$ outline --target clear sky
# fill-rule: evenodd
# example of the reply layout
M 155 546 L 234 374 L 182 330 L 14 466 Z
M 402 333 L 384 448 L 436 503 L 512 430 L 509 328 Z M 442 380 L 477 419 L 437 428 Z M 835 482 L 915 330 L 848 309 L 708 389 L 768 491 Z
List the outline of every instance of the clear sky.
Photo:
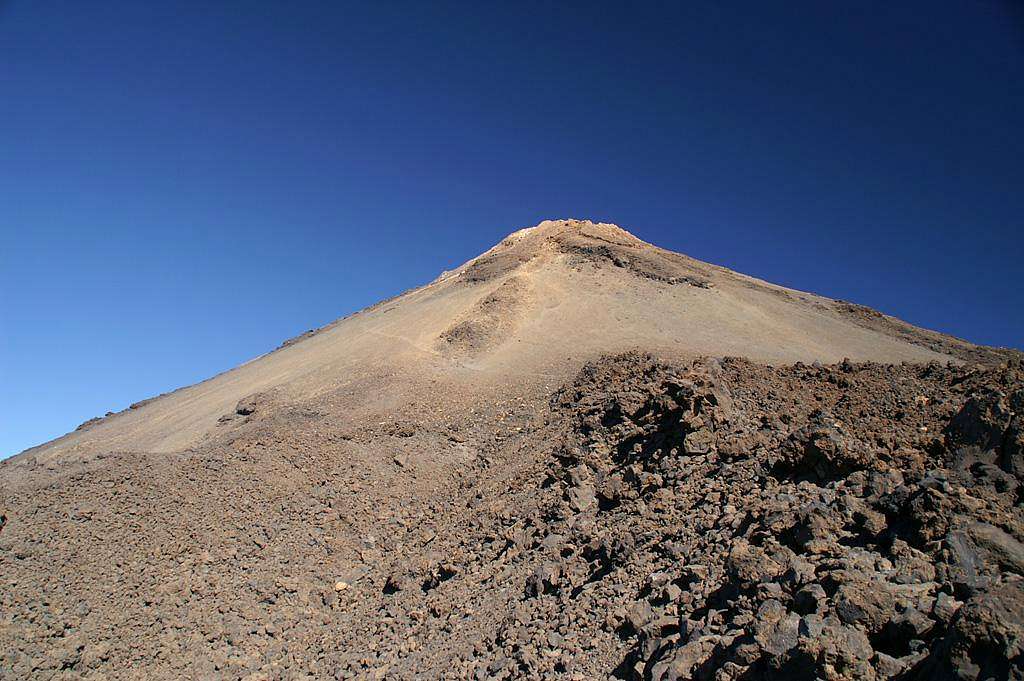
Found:
M 491 246 L 508 232 L 547 218 L 576 217 L 615 222 L 650 242 L 785 285 L 862 303 L 921 325 L 987 344 L 1024 347 L 1024 19 L 1018 3 L 980 0 L 630 3 L 246 2 L 0 0 L 0 457 L 53 438 L 95 415 L 210 376 L 273 348 L 282 340 L 428 280 Z

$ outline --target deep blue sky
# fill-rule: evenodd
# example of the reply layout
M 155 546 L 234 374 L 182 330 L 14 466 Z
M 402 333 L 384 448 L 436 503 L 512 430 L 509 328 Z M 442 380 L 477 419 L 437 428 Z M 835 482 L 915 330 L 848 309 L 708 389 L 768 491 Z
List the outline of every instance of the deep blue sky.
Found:
M 59 435 L 92 416 L 217 373 L 274 347 L 280 340 L 422 283 L 489 247 L 510 231 L 548 218 L 583 217 L 616 222 L 650 242 L 793 287 L 864 303 L 916 323 L 988 344 L 1024 347 L 1024 19 L 1016 3 L 985 0 L 839 3 L 810 0 L 649 4 L 487 3 L 0 1 L 0 457 Z

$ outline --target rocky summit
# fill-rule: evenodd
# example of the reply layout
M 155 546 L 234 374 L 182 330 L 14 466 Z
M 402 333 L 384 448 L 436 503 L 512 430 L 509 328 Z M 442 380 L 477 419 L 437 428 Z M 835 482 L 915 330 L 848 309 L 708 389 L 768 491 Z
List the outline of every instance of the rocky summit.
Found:
M 0 463 L 0 679 L 628 679 L 660 681 L 691 679 L 1024 679 L 1024 365 L 1019 352 L 978 346 L 858 306 L 778 286 L 652 246 L 614 225 L 560 219 L 515 232 L 489 251 L 417 289 L 283 343 L 279 349 L 199 384 L 144 401 Z

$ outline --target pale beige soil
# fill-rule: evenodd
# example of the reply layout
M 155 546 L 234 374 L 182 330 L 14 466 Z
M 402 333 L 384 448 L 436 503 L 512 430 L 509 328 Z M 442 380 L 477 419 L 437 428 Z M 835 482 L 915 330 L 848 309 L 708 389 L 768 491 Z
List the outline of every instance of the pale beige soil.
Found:
M 584 363 L 600 355 L 639 348 L 668 357 L 741 356 L 769 363 L 834 362 L 845 358 L 886 362 L 948 360 L 956 356 L 959 342 L 949 338 L 949 347 L 914 343 L 915 328 L 894 321 L 892 328 L 872 328 L 829 299 L 776 286 L 656 248 L 615 226 L 575 221 L 552 221 L 515 233 L 490 251 L 425 286 L 338 321 L 308 336 L 223 374 L 110 417 L 31 452 L 40 463 L 88 458 L 106 450 L 169 452 L 186 450 L 218 431 L 217 419 L 233 410 L 239 400 L 257 393 L 269 393 L 276 404 L 283 405 L 372 383 L 373 390 L 360 390 L 350 408 L 360 410 L 401 393 L 411 399 L 425 385 L 424 398 L 440 389 L 462 393 L 466 381 L 477 387 L 501 389 L 508 380 L 564 381 Z M 499 299 L 485 311 L 487 299 Z

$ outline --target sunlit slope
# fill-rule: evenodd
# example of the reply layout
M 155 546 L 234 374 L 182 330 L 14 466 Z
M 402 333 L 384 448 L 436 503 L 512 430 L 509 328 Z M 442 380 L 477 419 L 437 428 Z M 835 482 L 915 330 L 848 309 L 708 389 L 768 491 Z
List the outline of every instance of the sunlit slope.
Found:
M 951 360 L 975 346 L 882 317 L 886 324 L 854 314 L 834 300 L 782 288 L 651 246 L 615 226 L 581 221 L 552 221 L 514 233 L 490 251 L 425 286 L 334 323 L 302 339 L 206 381 L 156 398 L 25 453 L 41 463 L 83 458 L 110 451 L 174 452 L 194 446 L 210 435 L 227 431 L 238 402 L 255 395 L 267 409 L 282 409 L 331 392 L 351 414 L 369 414 L 379 405 L 429 397 L 440 385 L 474 394 L 499 389 L 510 380 L 549 385 L 598 355 L 636 348 L 667 356 L 741 356 L 768 363 L 833 362 L 845 358 L 883 362 Z

